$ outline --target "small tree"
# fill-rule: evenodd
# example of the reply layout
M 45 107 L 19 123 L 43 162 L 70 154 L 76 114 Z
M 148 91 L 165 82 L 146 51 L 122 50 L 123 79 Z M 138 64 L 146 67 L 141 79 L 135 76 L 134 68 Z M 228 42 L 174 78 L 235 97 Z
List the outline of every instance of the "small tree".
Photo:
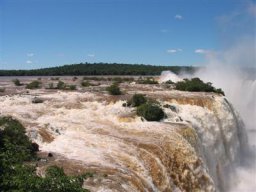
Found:
M 106 89 L 109 93 L 111 95 L 121 95 L 121 92 L 119 87 L 118 84 L 114 83 L 112 85 L 106 88 Z
M 149 103 L 145 103 L 147 104 L 144 104 L 138 107 L 136 113 L 137 111 L 137 115 L 143 117 L 148 121 L 159 121 L 164 118 L 165 115 L 163 110 L 162 109 L 162 108 L 155 104 Z

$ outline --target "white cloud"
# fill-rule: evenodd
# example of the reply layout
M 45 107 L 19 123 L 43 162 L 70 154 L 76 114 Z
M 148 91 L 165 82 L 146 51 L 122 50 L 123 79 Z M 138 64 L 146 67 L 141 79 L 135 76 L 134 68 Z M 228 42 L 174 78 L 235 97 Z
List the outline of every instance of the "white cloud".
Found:
M 30 60 L 27 60 L 26 62 L 27 64 L 31 64 L 34 63 Z
M 179 48 L 177 49 L 171 49 L 167 50 L 167 53 L 173 53 L 182 52 L 183 50 Z
M 95 54 L 89 54 L 86 56 L 91 57 L 95 57 Z
M 182 20 L 183 18 L 183 16 L 182 15 L 176 14 L 174 18 L 178 20 Z
M 175 49 L 171 49 L 166 51 L 169 53 L 176 53 L 178 51 Z
M 27 53 L 28 58 L 29 57 L 32 57 L 36 54 L 32 53 Z
M 205 54 L 209 52 L 208 50 L 202 49 L 197 49 L 193 52 L 200 54 Z

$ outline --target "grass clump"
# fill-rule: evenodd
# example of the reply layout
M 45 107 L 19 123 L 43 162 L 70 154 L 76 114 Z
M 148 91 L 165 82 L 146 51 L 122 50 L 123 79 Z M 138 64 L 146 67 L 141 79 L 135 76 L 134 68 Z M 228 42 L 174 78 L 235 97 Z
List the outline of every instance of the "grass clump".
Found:
M 91 83 L 87 80 L 88 81 L 83 81 L 81 82 L 81 86 L 86 87 L 92 86 L 91 85 Z
M 106 89 L 110 95 L 121 95 L 122 94 L 120 89 L 117 83 L 113 83 L 112 85 L 106 88 Z
M 57 84 L 56 88 L 54 89 L 67 90 L 76 90 L 76 85 L 68 85 L 63 82 L 64 81 L 59 81 Z
M 81 82 L 81 86 L 86 87 L 94 86 L 98 86 L 101 84 L 99 83 L 91 83 L 90 81 L 86 80 L 87 81 L 83 81 Z
M 76 85 L 69 85 L 67 86 L 68 90 L 76 90 Z
M 91 82 L 87 80 L 88 81 L 82 81 L 81 84 L 82 87 L 87 87 L 101 85 L 98 83 L 99 84 L 91 83 Z
M 33 81 L 25 86 L 27 87 L 25 88 L 30 89 L 36 89 L 40 88 L 41 84 L 41 82 L 37 80 L 35 80 Z
M 137 108 L 136 112 L 138 116 L 140 116 L 144 118 L 148 121 L 159 121 L 164 118 L 165 115 L 163 109 L 159 106 L 153 103 L 146 103 L 144 104 L 143 104 L 138 107 Z
M 55 87 L 54 83 L 49 83 L 47 90 L 48 89 L 52 89 L 67 90 L 76 90 L 76 85 L 69 85 L 65 83 L 62 81 L 58 81 L 57 85 Z
M 65 89 L 66 85 L 63 81 L 58 81 L 58 83 L 56 89 Z
M 55 89 L 54 84 L 53 83 L 49 83 L 48 85 L 48 89 Z
M 23 85 L 20 81 L 19 79 L 13 79 L 12 81 L 15 85 L 16 86 L 22 86 Z

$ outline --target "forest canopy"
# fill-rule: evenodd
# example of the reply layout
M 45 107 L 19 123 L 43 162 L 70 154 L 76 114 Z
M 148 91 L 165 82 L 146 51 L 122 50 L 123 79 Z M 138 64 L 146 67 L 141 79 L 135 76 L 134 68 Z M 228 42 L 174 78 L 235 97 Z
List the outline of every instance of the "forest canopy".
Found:
M 196 67 L 188 66 L 160 66 L 152 65 L 132 64 L 128 64 L 106 63 L 81 63 L 79 64 L 74 64 L 55 67 L 49 68 L 36 69 L 28 70 L 0 70 L 0 76 L 53 76 L 76 75 L 120 75 L 160 75 L 162 71 L 169 70 L 177 74 L 181 72 L 192 73 L 196 71 Z

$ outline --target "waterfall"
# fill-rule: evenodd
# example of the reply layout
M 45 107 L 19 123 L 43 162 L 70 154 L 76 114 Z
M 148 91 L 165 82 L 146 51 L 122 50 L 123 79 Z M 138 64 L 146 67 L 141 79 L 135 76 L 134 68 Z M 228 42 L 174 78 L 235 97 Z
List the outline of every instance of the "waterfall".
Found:
M 177 91 L 170 89 L 143 90 L 143 85 L 135 85 L 138 92 L 158 101 L 166 113 L 166 118 L 159 122 L 146 122 L 136 115 L 134 107 L 123 107 L 124 100 L 112 101 L 108 95 L 96 93 L 67 92 L 63 91 L 38 93 L 34 89 L 29 94 L 0 97 L 0 107 L 2 115 L 11 115 L 20 120 L 25 127 L 28 135 L 31 139 L 39 144 L 41 151 L 50 152 L 60 161 L 69 162 L 63 165 L 65 169 L 72 165 L 101 175 L 100 179 L 87 180 L 84 185 L 92 191 L 151 191 L 155 192 L 166 191 L 175 191 L 175 192 L 196 190 L 209 192 L 226 191 L 227 172 L 234 169 L 236 162 L 240 160 L 240 153 L 246 146 L 246 138 L 242 121 L 235 109 L 223 96 L 217 94 L 197 92 L 197 93 Z M 33 104 L 31 100 L 36 92 L 45 102 L 38 104 Z M 106 173 L 107 177 L 101 177 Z M 134 94 L 128 91 L 129 95 Z M 166 105 L 171 107 L 163 107 Z
M 234 68 L 221 66 L 221 70 L 217 70 L 218 66 L 209 66 L 201 70 L 196 73 L 195 76 L 198 76 L 204 80 L 212 82 L 214 86 L 219 87 L 223 89 L 230 103 L 228 101 L 227 103 L 230 107 L 232 112 L 234 107 L 240 115 L 245 125 L 242 124 L 240 119 L 238 119 L 240 126 L 244 126 L 247 131 L 248 138 L 250 150 L 242 149 L 242 154 L 239 156 L 243 163 L 247 163 L 246 167 L 242 166 L 238 166 L 237 170 L 235 171 L 236 177 L 232 176 L 230 183 L 231 187 L 230 192 L 247 191 L 253 191 L 256 187 L 255 181 L 251 182 L 251 178 L 255 177 L 256 171 L 256 149 L 255 151 L 256 143 L 256 105 L 256 78 L 255 69 L 247 70 L 243 70 L 233 67 Z M 244 134 L 238 133 L 239 141 L 243 143 L 246 139 Z M 237 116 L 236 112 L 233 116 Z M 233 183 L 236 186 L 232 187 Z M 235 181 L 234 178 L 238 178 Z

